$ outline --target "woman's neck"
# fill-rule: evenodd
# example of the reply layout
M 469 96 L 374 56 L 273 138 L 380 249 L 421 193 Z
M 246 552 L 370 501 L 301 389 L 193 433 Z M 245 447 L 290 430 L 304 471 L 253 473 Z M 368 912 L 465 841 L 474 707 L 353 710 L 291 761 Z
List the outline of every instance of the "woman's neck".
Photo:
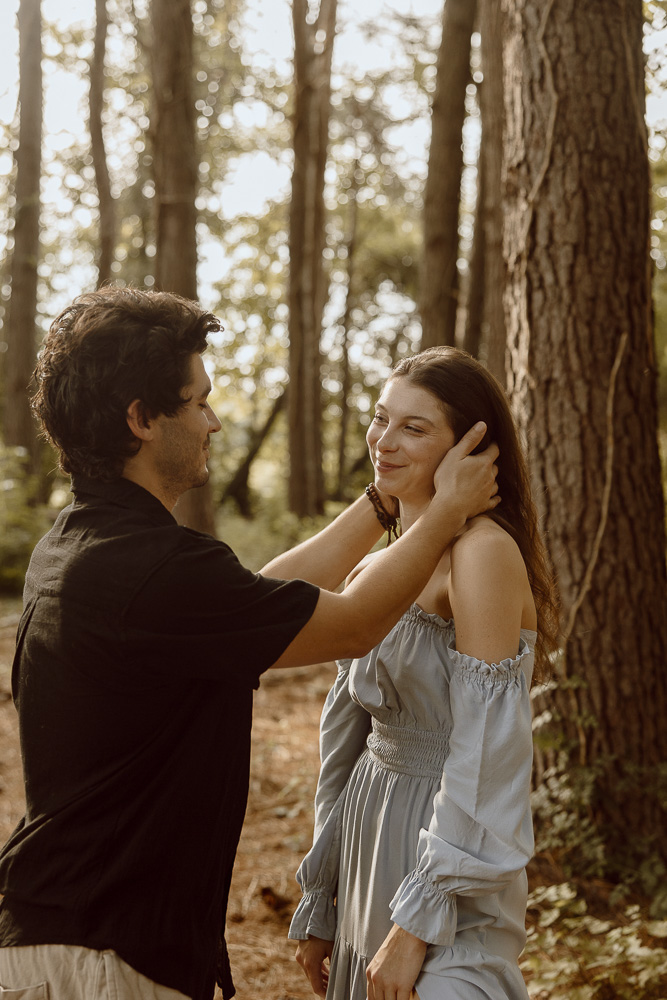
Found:
M 430 499 L 418 500 L 412 500 L 403 501 L 399 499 L 399 513 L 402 533 L 408 530 L 419 518 L 429 506 Z

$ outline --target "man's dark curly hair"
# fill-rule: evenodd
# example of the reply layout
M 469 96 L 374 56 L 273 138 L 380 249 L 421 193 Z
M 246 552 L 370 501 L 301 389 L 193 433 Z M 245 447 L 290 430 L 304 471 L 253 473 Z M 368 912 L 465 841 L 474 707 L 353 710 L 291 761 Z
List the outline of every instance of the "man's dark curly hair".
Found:
M 58 450 L 62 471 L 108 481 L 120 477 L 125 463 L 141 446 L 126 422 L 128 405 L 139 398 L 147 417 L 172 416 L 188 401 L 182 394 L 189 381 L 191 356 L 205 351 L 207 335 L 221 329 L 219 320 L 196 303 L 170 293 L 145 291 L 124 287 L 108 287 L 80 296 L 52 322 L 34 373 L 36 390 L 30 402 L 47 436 Z

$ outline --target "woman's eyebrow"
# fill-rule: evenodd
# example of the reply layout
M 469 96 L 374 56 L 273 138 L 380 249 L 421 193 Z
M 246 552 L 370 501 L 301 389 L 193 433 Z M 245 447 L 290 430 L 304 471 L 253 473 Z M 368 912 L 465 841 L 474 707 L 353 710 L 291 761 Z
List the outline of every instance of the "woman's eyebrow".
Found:
M 401 418 L 407 421 L 421 421 L 428 424 L 433 427 L 436 426 L 433 421 L 428 418 L 424 416 L 418 415 L 407 415 Z M 377 404 L 375 409 L 381 410 L 387 412 L 386 408 L 381 404 Z

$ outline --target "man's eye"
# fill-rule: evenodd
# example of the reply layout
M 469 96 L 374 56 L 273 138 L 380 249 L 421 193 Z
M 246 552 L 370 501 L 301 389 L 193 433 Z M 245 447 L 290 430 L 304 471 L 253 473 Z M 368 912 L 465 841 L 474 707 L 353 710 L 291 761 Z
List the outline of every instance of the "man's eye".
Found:
M 375 422 L 382 423 L 386 422 L 386 418 L 380 414 L 376 413 L 374 417 Z
M 406 425 L 406 429 L 410 431 L 414 432 L 418 434 L 422 434 L 423 432 L 422 428 L 417 427 L 410 425 Z

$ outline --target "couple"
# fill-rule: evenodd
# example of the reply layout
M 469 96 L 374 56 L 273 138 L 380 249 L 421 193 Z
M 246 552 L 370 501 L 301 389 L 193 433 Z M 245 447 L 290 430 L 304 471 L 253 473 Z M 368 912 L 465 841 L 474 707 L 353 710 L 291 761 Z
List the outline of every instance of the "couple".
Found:
M 313 985 L 322 993 L 331 939 L 337 938 L 330 974 L 335 997 L 359 993 L 364 956 L 371 960 L 369 995 L 387 1000 L 453 971 L 432 961 L 470 931 L 480 947 L 458 949 L 476 967 L 481 952 L 497 997 L 508 996 L 525 904 L 522 869 L 529 854 L 527 696 L 537 611 L 551 607 L 525 477 L 506 407 L 477 408 L 479 365 L 454 352 L 420 355 L 389 378 L 369 435 L 377 485 L 313 539 L 275 559 L 258 575 L 242 568 L 227 545 L 176 524 L 171 512 L 181 493 L 206 481 L 210 435 L 221 427 L 207 400 L 211 387 L 202 358 L 207 336 L 220 328 L 216 317 L 173 295 L 110 287 L 78 298 L 53 323 L 38 364 L 33 406 L 72 480 L 73 500 L 36 548 L 28 570 L 12 680 L 19 717 L 27 812 L 0 855 L 0 996 L 80 1000 L 211 1000 L 216 979 L 226 999 L 234 994 L 223 932 L 231 872 L 247 797 L 252 693 L 265 669 L 341 658 L 340 674 L 325 711 L 316 843 L 303 868 L 307 892 L 292 929 Z M 432 366 L 468 365 L 452 375 L 460 395 L 449 401 L 422 376 Z M 365 560 L 399 503 L 404 535 L 387 550 Z M 476 455 L 485 433 L 504 447 L 497 469 L 504 520 L 478 516 L 497 507 L 495 444 Z M 476 754 L 483 770 L 471 803 L 469 764 Z M 401 815 L 399 831 L 379 802 Z M 332 896 L 337 896 L 338 928 L 334 930 Z M 383 820 L 389 820 L 390 851 L 383 836 Z M 457 872 L 445 871 L 449 851 Z

